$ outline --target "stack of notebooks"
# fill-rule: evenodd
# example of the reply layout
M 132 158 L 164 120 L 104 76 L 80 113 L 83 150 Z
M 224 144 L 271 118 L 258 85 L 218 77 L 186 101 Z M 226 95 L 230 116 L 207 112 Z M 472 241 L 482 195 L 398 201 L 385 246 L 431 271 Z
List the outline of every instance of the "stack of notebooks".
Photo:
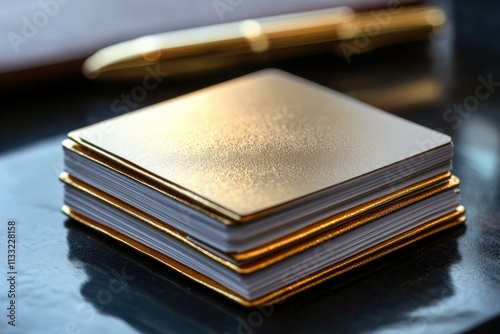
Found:
M 65 171 L 60 175 L 65 187 L 64 212 L 71 217 L 160 261 L 169 267 L 246 307 L 274 303 L 433 234 L 464 222 L 464 209 L 460 204 L 458 179 L 451 174 L 452 144 L 448 136 L 399 118 L 324 87 L 280 71 L 271 69 L 254 73 L 131 113 L 71 132 L 63 143 L 65 155 Z

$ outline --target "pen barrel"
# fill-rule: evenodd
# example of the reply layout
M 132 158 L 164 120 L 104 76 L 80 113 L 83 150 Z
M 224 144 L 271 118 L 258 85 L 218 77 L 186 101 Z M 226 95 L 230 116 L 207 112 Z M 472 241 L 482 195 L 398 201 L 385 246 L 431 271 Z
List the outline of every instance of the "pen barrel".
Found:
M 151 65 L 160 66 L 162 72 L 167 72 L 172 76 L 196 74 L 244 65 L 273 61 L 319 53 L 330 52 L 340 53 L 339 42 L 356 47 L 357 53 L 365 52 L 384 45 L 427 38 L 431 32 L 445 23 L 446 17 L 440 8 L 425 6 L 403 7 L 394 10 L 384 10 L 356 13 L 347 7 L 316 11 L 299 14 L 293 14 L 234 22 L 155 35 L 141 38 L 104 49 L 94 55 L 85 63 L 84 70 L 88 76 L 100 76 L 111 79 L 116 78 L 142 78 L 145 74 L 144 68 Z

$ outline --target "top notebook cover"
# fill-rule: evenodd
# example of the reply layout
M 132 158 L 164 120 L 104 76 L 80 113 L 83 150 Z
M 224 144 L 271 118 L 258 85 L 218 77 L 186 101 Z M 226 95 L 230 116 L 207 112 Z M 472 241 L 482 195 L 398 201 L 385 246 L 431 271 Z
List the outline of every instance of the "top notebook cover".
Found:
M 451 143 L 450 137 L 381 111 L 344 95 L 278 70 L 265 70 L 211 87 L 85 128 L 69 133 L 71 139 L 107 153 L 115 159 L 132 165 L 146 174 L 163 180 L 174 188 L 183 190 L 192 200 L 212 203 L 214 210 L 227 210 L 241 217 L 252 215 L 330 188 L 357 177 L 362 176 L 420 154 Z

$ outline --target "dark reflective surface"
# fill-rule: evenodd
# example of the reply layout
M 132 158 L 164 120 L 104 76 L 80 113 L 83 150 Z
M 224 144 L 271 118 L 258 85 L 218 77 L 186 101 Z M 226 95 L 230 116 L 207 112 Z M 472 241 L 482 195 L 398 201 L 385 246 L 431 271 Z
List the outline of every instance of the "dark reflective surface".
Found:
M 62 200 L 62 186 L 56 178 L 62 169 L 62 152 L 60 142 L 69 130 L 117 115 L 110 105 L 123 94 L 130 94 L 135 84 L 111 85 L 79 82 L 16 93 L 1 98 L 0 222 L 0 333 L 191 333 L 239 333 L 318 332 L 443 333 L 473 331 L 492 331 L 499 327 L 500 305 L 500 87 L 492 84 L 489 96 L 460 113 L 453 110 L 455 104 L 471 103 L 481 80 L 500 82 L 498 5 L 493 2 L 475 1 L 476 7 L 461 1 L 445 5 L 457 28 L 429 44 L 419 43 L 388 48 L 352 59 L 350 65 L 343 59 L 325 55 L 277 64 L 281 68 L 351 95 L 429 127 L 441 129 L 453 137 L 455 145 L 454 171 L 462 180 L 462 197 L 468 213 L 466 228 L 453 229 L 352 273 L 321 285 L 272 308 L 247 310 L 232 304 L 155 262 L 66 218 L 59 210 Z M 8 220 L 16 220 L 17 246 L 16 327 L 6 326 L 6 230 Z M 193 81 L 164 81 L 132 110 L 243 74 L 251 69 Z

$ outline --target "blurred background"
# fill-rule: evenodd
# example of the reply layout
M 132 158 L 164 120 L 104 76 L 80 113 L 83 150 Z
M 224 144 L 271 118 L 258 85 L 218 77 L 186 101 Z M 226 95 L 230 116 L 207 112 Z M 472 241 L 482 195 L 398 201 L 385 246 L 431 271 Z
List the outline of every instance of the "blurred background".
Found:
M 204 289 L 155 263 L 66 219 L 59 211 L 62 203 L 62 186 L 56 179 L 63 166 L 60 144 L 66 132 L 264 68 L 276 67 L 344 93 L 402 117 L 449 134 L 455 143 L 454 172 L 462 181 L 462 201 L 467 210 L 467 227 L 419 244 L 403 254 L 375 264 L 343 280 L 322 285 L 279 306 L 259 326 L 251 327 L 252 332 L 403 332 L 414 333 L 441 332 L 489 332 L 500 327 L 500 115 L 500 2 L 492 1 L 319 0 L 305 1 L 198 0 L 166 1 L 27 0 L 0 4 L 0 207 L 0 224 L 13 219 L 19 222 L 20 266 L 19 328 L 9 328 L 2 319 L 0 333 L 135 332 L 242 332 L 241 323 L 251 312 L 221 300 Z M 262 41 L 262 31 L 245 35 L 239 29 L 243 20 L 346 6 L 355 11 L 344 12 L 343 25 L 320 25 L 320 20 L 308 20 L 314 31 L 332 32 L 333 40 L 315 39 L 306 34 L 290 35 L 294 46 L 273 52 L 275 37 Z M 113 76 L 101 71 L 98 77 L 90 80 L 81 72 L 84 61 L 103 48 L 146 35 L 194 29 L 198 30 L 168 37 L 169 49 L 157 51 L 150 42 L 136 60 L 130 43 L 112 55 L 121 65 L 112 64 Z M 108 304 L 100 303 L 95 297 L 123 267 L 136 278 Z M 206 26 L 223 24 L 222 31 L 243 35 L 231 43 L 218 43 L 222 37 Z M 400 19 L 401 15 L 417 8 L 425 8 L 431 12 Z M 131 73 L 124 65 L 128 60 L 137 65 Z M 278 30 L 285 27 L 282 20 L 272 26 Z M 210 37 L 218 41 L 204 47 Z M 210 69 L 209 60 L 219 64 Z M 6 240 L 0 232 L 0 246 Z M 423 25 L 411 26 L 415 19 Z M 257 25 L 266 32 L 267 24 Z M 1 260 L 6 249 L 0 249 Z

